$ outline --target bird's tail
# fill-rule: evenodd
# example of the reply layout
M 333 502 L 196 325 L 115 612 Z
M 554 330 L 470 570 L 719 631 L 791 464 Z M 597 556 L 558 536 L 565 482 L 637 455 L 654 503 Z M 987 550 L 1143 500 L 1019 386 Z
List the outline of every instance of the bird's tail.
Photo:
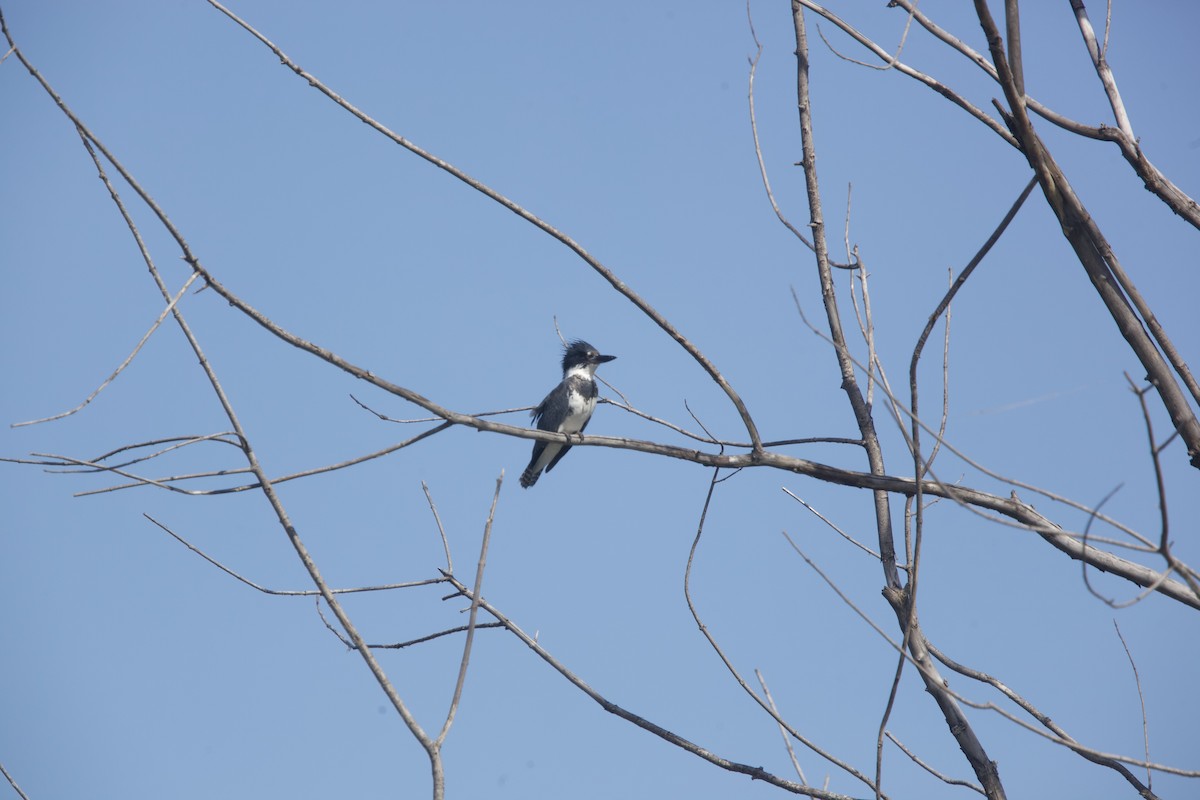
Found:
M 536 483 L 539 478 L 541 473 L 541 469 L 536 469 L 532 463 L 522 474 L 520 478 L 520 485 L 524 488 L 530 488 Z

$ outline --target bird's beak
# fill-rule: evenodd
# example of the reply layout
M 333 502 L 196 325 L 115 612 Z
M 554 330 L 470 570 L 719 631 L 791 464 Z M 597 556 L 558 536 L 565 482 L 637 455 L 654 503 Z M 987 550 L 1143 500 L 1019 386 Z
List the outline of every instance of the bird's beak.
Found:
M 597 355 L 594 359 L 594 363 L 599 364 L 608 362 L 616 359 L 616 356 L 610 355 Z

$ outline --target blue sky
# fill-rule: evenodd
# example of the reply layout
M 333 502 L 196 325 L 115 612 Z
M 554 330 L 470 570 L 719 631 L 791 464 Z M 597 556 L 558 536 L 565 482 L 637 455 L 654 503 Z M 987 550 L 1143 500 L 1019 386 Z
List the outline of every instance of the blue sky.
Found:
M 0 7 L 23 53 L 160 203 L 207 267 L 238 295 L 289 330 L 449 408 L 469 413 L 534 405 L 559 378 L 556 328 L 619 356 L 599 372 L 641 410 L 694 430 L 686 404 L 719 437 L 746 438 L 729 401 L 675 343 L 563 246 L 339 110 L 206 2 L 3 3 Z M 232 7 L 306 69 L 374 118 L 523 205 L 581 243 L 694 341 L 739 389 L 766 439 L 855 435 L 832 353 L 797 317 L 792 289 L 811 320 L 822 312 L 812 258 L 777 221 L 764 198 L 747 121 L 747 68 L 754 49 L 742 4 L 238 3 Z M 0 698 L 0 760 L 31 797 L 426 796 L 428 763 L 361 663 L 326 631 L 309 600 L 264 596 L 220 573 L 145 520 L 149 514 L 249 579 L 279 590 L 311 587 L 260 493 L 191 498 L 146 487 L 74 498 L 115 481 L 4 463 L 0 494 L 0 576 L 5 640 Z M 469 581 L 497 476 L 504 471 L 483 594 L 607 698 L 726 757 L 794 778 L 776 726 L 737 687 L 697 630 L 682 597 L 683 572 L 711 474 L 695 465 L 609 448 L 577 448 L 531 491 L 516 486 L 530 442 L 458 429 L 354 469 L 281 485 L 281 498 L 329 582 L 344 587 L 432 578 L 444 557 L 420 483 L 435 497 L 460 577 Z M 11 55 L 0 67 L 4 291 L 0 304 L 2 457 L 44 453 L 90 458 L 130 443 L 230 428 L 179 330 L 164 324 L 125 372 L 82 412 L 51 424 L 7 427 L 74 407 L 122 361 L 163 308 L 161 298 L 69 122 Z M 1140 412 L 1122 374 L 1142 375 L 1036 191 L 953 305 L 948 441 L 991 470 L 1093 506 L 1119 485 L 1103 511 L 1155 539 L 1159 515 Z M 922 627 L 948 653 L 1007 682 L 1090 747 L 1139 757 L 1144 752 L 1138 692 L 1114 620 L 1139 668 L 1154 761 L 1195 770 L 1197 616 L 1161 596 L 1115 612 L 1087 593 L 1078 566 L 1037 538 L 941 503 L 927 515 Z M 878 566 L 783 493 L 786 487 L 861 540 L 874 539 L 868 494 L 782 473 L 747 469 L 717 489 L 690 584 L 699 612 L 742 674 L 761 669 L 784 716 L 819 744 L 867 772 L 896 657 L 786 544 L 786 531 L 864 611 L 894 633 Z M 956 108 L 910 79 L 841 61 L 822 44 L 810 19 L 818 167 L 835 247 L 852 185 L 850 238 L 868 263 L 879 351 L 893 385 L 903 386 L 912 344 L 948 281 L 987 237 L 1030 176 L 1022 157 Z M 446 755 L 449 793 L 463 797 L 767 797 L 780 791 L 716 769 L 603 712 L 509 635 L 481 631 Z M 348 396 L 398 419 L 426 414 L 272 338 L 209 291 L 181 303 L 270 475 L 283 475 L 379 450 L 421 429 L 378 421 Z M 1074 139 L 1039 121 L 1046 142 L 1189 363 L 1199 359 L 1197 233 L 1146 192 L 1112 145 Z M 1200 116 L 1191 46 L 1200 8 L 1153 2 L 1115 5 L 1109 55 L 1142 147 L 1193 198 L 1200 192 Z M 793 223 L 806 223 L 788 3 L 751 4 L 763 52 L 756 79 L 757 125 L 774 192 Z M 1092 125 L 1112 119 L 1066 2 L 1023 9 L 1027 89 L 1050 107 Z M 1012 796 L 1132 796 L 1126 783 L 984 710 L 969 713 Z M 348 598 L 345 604 L 369 642 L 402 642 L 464 621 L 441 586 Z M 460 637 L 379 656 L 423 726 L 438 728 L 453 689 Z M 933 706 L 909 671 L 888 729 L 948 775 L 971 777 Z M 1176 554 L 1196 565 L 1197 478 L 1177 442 L 1163 454 Z M 988 108 L 999 88 L 916 29 L 901 57 Z M 231 446 L 191 446 L 142 467 L 153 477 L 243 466 Z M 893 797 L 958 797 L 887 746 L 884 785 Z M 189 275 L 170 239 L 123 190 L 160 269 L 176 291 Z M 607 405 L 599 408 L 588 433 L 686 441 Z M 962 3 L 922 3 L 923 11 L 983 51 L 983 37 Z M 843 13 L 883 43 L 897 41 L 904 14 L 853 5 Z M 860 797 L 869 791 L 805 751 L 799 755 L 809 781 Z M 1005 496 L 1011 488 L 944 453 L 938 475 Z M 814 444 L 786 453 L 863 470 L 857 450 Z M 909 475 L 912 462 L 876 398 L 891 473 Z M 1020 492 L 1056 522 L 1079 531 L 1087 514 Z M 940 395 L 937 342 L 925 355 L 922 390 L 928 409 Z M 1188 796 L 1196 782 L 1156 774 L 1161 796 Z M 1093 573 L 1102 593 L 1129 600 L 1131 587 Z M 1000 698 L 958 677 L 952 687 L 981 702 Z M 826 24 L 821 29 L 843 54 L 865 55 Z M 229 476 L 188 485 L 214 489 L 243 482 Z

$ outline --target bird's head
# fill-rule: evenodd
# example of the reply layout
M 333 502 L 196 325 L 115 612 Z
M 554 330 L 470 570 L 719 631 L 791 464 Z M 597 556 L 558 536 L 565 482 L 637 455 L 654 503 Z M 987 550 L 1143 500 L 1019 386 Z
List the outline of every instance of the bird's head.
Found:
M 600 364 L 614 360 L 616 356 L 600 354 L 598 350 L 584 340 L 574 340 L 567 344 L 562 360 L 563 375 L 565 376 L 573 372 L 585 371 L 589 376 L 594 374 L 596 369 Z

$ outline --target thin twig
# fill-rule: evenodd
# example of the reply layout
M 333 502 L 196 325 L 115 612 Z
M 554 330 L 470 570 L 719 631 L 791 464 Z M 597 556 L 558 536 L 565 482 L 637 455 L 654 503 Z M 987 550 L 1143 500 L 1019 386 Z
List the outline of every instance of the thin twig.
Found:
M 1141 684 L 1138 670 L 1128 645 L 1123 637 L 1116 619 L 1113 619 L 1113 625 L 1127 657 L 1134 677 L 1141 710 L 1141 718 L 1143 731 L 1144 753 L 1146 762 L 1150 763 L 1150 752 L 1149 737 L 1145 698 Z M 1147 767 L 1147 779 L 1146 784 L 1148 789 L 1152 789 L 1152 771 Z
M 1117 602 L 1100 594 L 1092 585 L 1088 573 L 1088 562 L 1084 559 L 1081 564 L 1082 577 L 1086 588 L 1092 595 L 1106 604 L 1114 608 L 1118 607 Z M 1097 513 L 1105 504 L 1123 488 L 1123 484 L 1119 484 L 1106 494 L 1096 506 Z M 1082 533 L 1081 545 L 1085 551 L 1088 547 L 1088 535 L 1093 521 L 1095 517 L 1090 515 Z
M 350 398 L 363 409 L 375 416 L 382 421 L 400 424 L 413 424 L 431 422 L 445 422 L 443 417 L 434 416 L 406 419 L 400 419 L 394 418 L 369 406 L 350 393 Z M 520 412 L 528 412 L 532 410 L 533 406 L 526 406 L 493 411 L 489 411 L 472 413 L 471 416 L 478 417 L 496 416 Z
M 816 27 L 819 36 L 830 52 L 840 59 L 864 68 L 880 71 L 887 71 L 897 66 L 899 55 L 903 48 L 909 29 L 909 24 L 907 23 L 899 46 L 896 52 L 888 57 L 883 65 L 877 65 L 858 60 L 838 50 L 825 35 L 823 29 L 818 21 Z M 910 16 L 909 23 L 912 21 Z
M 431 641 L 445 636 L 468 631 L 470 627 L 465 625 L 448 629 L 407 641 L 388 644 L 371 644 L 367 646 L 376 649 L 402 649 L 419 644 Z M 504 628 L 500 622 L 488 622 L 486 623 L 479 623 L 474 626 L 476 630 L 491 628 Z
M 941 442 L 945 440 L 949 417 L 950 392 L 949 365 L 951 336 L 952 308 L 948 305 L 945 311 L 945 317 L 941 366 L 942 402 L 938 431 L 929 455 L 925 460 L 926 466 L 931 467 L 942 447 Z M 952 283 L 950 270 L 947 270 L 948 281 Z
M 764 159 L 758 134 L 756 119 L 754 83 L 757 67 L 763 51 L 763 47 L 757 36 L 752 17 L 749 2 L 747 2 L 746 10 L 749 29 L 756 49 L 755 55 L 750 61 L 747 92 L 750 128 L 762 183 L 768 200 L 779 221 L 802 243 L 811 251 L 814 246 L 810 240 L 786 218 L 774 197 Z
M 282 590 L 265 587 L 250 580 L 215 559 L 164 524 L 148 514 L 143 513 L 144 517 L 201 558 L 242 583 L 262 593 L 275 596 L 312 596 L 321 594 L 316 590 Z M 330 588 L 332 594 L 345 594 L 365 592 L 385 591 L 431 585 L 445 582 L 445 578 L 433 578 L 392 584 L 346 588 Z
M 170 301 L 124 361 L 93 391 L 78 405 L 66 411 L 47 417 L 22 422 L 12 423 L 10 427 L 15 428 L 59 420 L 77 413 L 89 404 L 129 365 L 183 296 L 191 285 L 199 276 L 193 273 Z
M 778 727 L 787 752 L 801 783 L 807 785 L 807 781 L 797 757 L 788 732 L 781 723 Z M 779 712 L 765 679 L 760 670 L 755 669 L 755 674 L 762 688 L 764 696 L 772 711 L 779 716 Z
M 810 504 L 785 487 L 781 487 L 782 491 L 805 507 L 809 511 L 833 530 L 849 542 L 877 560 L 880 558 L 879 554 L 867 546 L 858 541 L 818 511 Z
M 272 483 L 278 484 L 340 470 L 394 453 L 452 427 L 451 423 L 443 423 L 389 447 L 340 462 L 285 475 L 272 479 Z M 188 480 L 250 473 L 250 468 L 236 468 L 166 477 L 155 479 L 164 484 Z M 206 490 L 193 490 L 185 493 L 196 496 L 231 494 L 243 492 L 260 488 L 258 481 L 249 483 Z M 129 484 L 120 484 L 93 490 L 78 492 L 74 496 L 80 497 L 148 485 L 145 480 Z
M 471 655 L 481 594 L 481 589 L 493 524 L 504 477 L 504 471 L 502 470 L 496 481 L 496 486 L 484 529 L 473 589 L 470 596 L 471 602 L 465 642 L 453 696 L 442 728 L 435 740 L 435 745 L 439 748 L 444 744 L 457 712 L 462 695 Z
M 938 771 L 928 764 L 909 749 L 890 731 L 886 731 L 885 735 L 891 741 L 916 764 L 938 779 L 950 785 L 962 786 L 972 790 L 982 795 L 985 794 L 982 788 L 973 782 L 949 777 Z
M 1166 492 L 1165 479 L 1160 457 L 1161 451 L 1177 436 L 1177 431 L 1160 445 L 1156 443 L 1152 419 L 1145 395 L 1152 390 L 1150 386 L 1139 389 L 1130 376 L 1125 372 L 1126 379 L 1139 401 L 1147 436 L 1152 465 L 1154 471 L 1160 516 L 1160 531 L 1158 551 L 1167 562 L 1169 568 L 1164 571 L 1164 577 L 1171 571 L 1177 571 L 1200 599 L 1200 581 L 1197 580 L 1195 571 L 1176 559 L 1171 549 L 1169 535 L 1170 526 Z
M 421 485 L 429 506 L 443 544 L 446 560 L 446 572 L 453 574 L 453 568 L 451 552 L 447 537 L 435 503 L 426 482 L 422 480 Z

